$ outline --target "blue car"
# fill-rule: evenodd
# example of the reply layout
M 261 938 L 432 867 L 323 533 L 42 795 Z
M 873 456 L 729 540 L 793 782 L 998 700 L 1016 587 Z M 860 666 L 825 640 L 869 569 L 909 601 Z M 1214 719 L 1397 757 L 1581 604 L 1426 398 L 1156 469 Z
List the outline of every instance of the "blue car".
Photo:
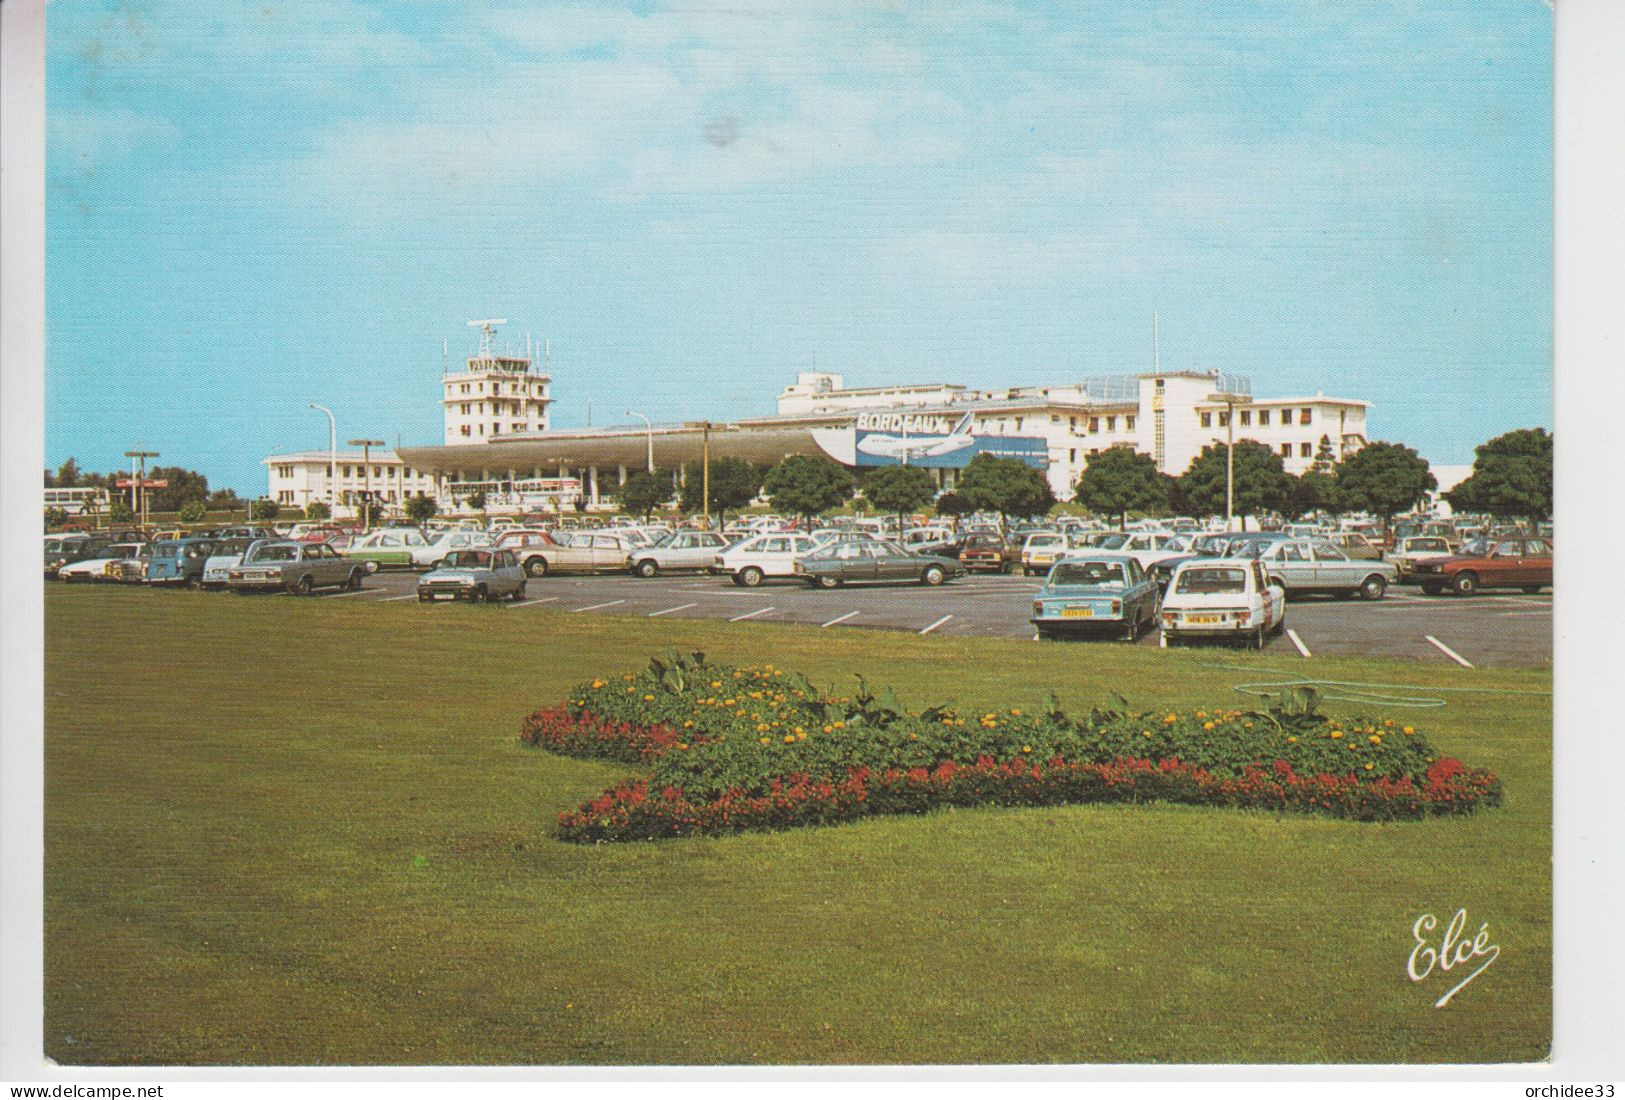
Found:
M 1090 552 L 1070 555 L 1054 564 L 1034 598 L 1032 622 L 1040 639 L 1071 635 L 1096 635 L 1110 631 L 1126 641 L 1133 641 L 1156 621 L 1159 605 L 1159 589 L 1134 557 L 1123 553 Z
M 205 564 L 212 551 L 213 540 L 189 538 L 188 539 L 154 542 L 146 559 L 143 583 L 154 585 L 196 586 L 201 583 Z

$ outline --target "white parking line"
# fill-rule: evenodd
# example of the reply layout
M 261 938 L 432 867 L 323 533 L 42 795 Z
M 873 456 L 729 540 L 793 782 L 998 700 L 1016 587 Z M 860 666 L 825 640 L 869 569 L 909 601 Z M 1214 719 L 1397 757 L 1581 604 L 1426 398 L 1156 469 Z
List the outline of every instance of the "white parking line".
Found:
M 1426 635 L 1425 639 L 1445 654 L 1462 666 L 1468 668 L 1474 668 L 1473 664 L 1462 657 L 1450 648 L 1431 635 Z
M 770 606 L 745 614 L 733 617 L 728 620 L 730 622 L 736 622 L 752 618 L 759 615 L 775 610 L 775 608 Z
M 392 602 L 418 598 L 414 592 L 406 595 L 387 597 L 374 602 Z
M 369 594 L 369 590 L 361 589 L 342 592 L 325 596 L 324 598 L 331 599 L 342 598 Z
M 928 634 L 953 618 L 953 614 L 948 614 L 918 632 L 921 635 Z
M 859 611 L 854 610 L 836 618 L 820 624 L 820 628 L 826 628 L 850 619 L 858 615 Z
M 571 613 L 579 613 L 591 611 L 618 605 L 623 604 L 627 601 L 622 599 L 575 609 Z
M 658 617 L 697 606 L 697 603 L 690 603 L 649 613 L 648 617 Z
M 552 596 L 521 601 L 511 605 L 517 607 L 530 606 L 528 605 L 556 602 L 560 598 L 556 596 Z
M 1286 631 L 1287 636 L 1299 652 L 1302 657 L 1309 658 L 1312 654 L 1295 631 L 1289 627 Z

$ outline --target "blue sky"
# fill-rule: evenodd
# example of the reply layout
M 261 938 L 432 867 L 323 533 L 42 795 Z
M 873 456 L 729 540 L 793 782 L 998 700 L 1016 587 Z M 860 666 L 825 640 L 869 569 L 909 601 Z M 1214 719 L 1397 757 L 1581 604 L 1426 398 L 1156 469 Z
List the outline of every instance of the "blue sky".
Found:
M 1244 372 L 1261 395 L 1327 392 L 1372 400 L 1371 436 L 1410 443 L 1436 463 L 1468 463 L 1475 443 L 1516 426 L 1551 425 L 1551 9 L 1541 0 L 1414 2 L 773 3 L 512 5 L 265 0 L 258 4 L 54 1 L 48 23 L 47 462 L 114 468 L 135 443 L 243 491 L 263 492 L 266 453 L 326 446 L 327 421 L 306 402 L 331 405 L 343 437 L 438 442 L 441 340 L 465 353 L 469 318 L 509 317 L 508 336 L 552 339 L 556 427 L 619 422 L 629 407 L 662 420 L 768 414 L 777 390 L 815 362 L 857 384 L 940 380 L 995 387 L 1149 369 L 1151 314 L 1160 314 L 1164 368 Z

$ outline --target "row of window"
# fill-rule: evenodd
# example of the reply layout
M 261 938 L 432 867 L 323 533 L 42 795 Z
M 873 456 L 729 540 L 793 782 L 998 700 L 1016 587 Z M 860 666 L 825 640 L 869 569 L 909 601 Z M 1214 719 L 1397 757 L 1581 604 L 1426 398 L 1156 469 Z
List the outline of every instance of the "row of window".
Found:
M 1226 427 L 1229 422 L 1229 412 L 1214 413 L 1205 411 L 1199 413 L 1201 426 L 1205 428 L 1213 428 L 1215 415 L 1219 427 Z M 1258 427 L 1270 427 L 1272 410 L 1268 409 L 1256 409 Z M 1255 410 L 1244 409 L 1239 412 L 1238 425 L 1243 427 L 1252 426 Z M 1305 407 L 1298 410 L 1298 424 L 1309 425 L 1313 422 L 1311 407 Z M 1293 409 L 1288 406 L 1279 410 L 1280 416 L 1279 423 L 1283 426 L 1290 425 L 1292 421 Z
M 421 477 L 425 480 L 432 480 L 431 475 L 419 473 L 410 468 L 388 467 L 373 465 L 371 475 L 373 479 L 383 481 L 387 476 L 392 479 L 398 475 L 406 480 Z M 339 469 L 341 478 L 367 478 L 367 467 L 360 465 L 340 465 Z M 296 466 L 287 464 L 280 464 L 275 467 L 276 476 L 285 479 L 291 479 L 295 476 Z M 325 467 L 317 466 L 313 472 L 318 476 L 326 473 Z
M 1314 454 L 1314 445 L 1309 442 L 1302 442 L 1297 445 L 1298 456 L 1302 458 L 1312 458 Z M 1282 442 L 1279 446 L 1279 453 L 1282 458 L 1292 458 L 1294 444 Z M 1070 448 L 1068 462 L 1075 466 L 1078 461 L 1078 448 Z M 1094 447 L 1088 449 L 1087 454 L 1091 456 L 1098 455 L 1103 448 Z
M 520 402 L 491 402 L 489 412 L 495 415 L 509 414 L 524 416 L 525 412 L 524 404 Z M 472 415 L 474 411 L 474 403 L 461 403 L 459 408 L 462 415 Z M 478 414 L 484 414 L 488 411 L 486 403 L 479 402 L 477 410 Z
M 546 398 L 546 387 L 544 383 L 532 383 L 510 382 L 508 392 L 517 395 L 527 395 Z M 473 391 L 470 383 L 459 383 L 459 394 L 480 393 L 485 393 L 485 386 L 483 382 L 473 383 Z M 491 389 L 491 394 L 500 394 L 504 392 L 502 388 L 503 382 L 492 382 Z
M 463 423 L 460 427 L 460 434 L 465 437 L 469 437 L 475 434 L 486 435 L 483 424 L 471 426 Z M 530 426 L 522 422 L 511 424 L 510 433 L 522 433 L 530 430 Z M 491 435 L 501 435 L 502 425 L 494 422 L 491 426 Z

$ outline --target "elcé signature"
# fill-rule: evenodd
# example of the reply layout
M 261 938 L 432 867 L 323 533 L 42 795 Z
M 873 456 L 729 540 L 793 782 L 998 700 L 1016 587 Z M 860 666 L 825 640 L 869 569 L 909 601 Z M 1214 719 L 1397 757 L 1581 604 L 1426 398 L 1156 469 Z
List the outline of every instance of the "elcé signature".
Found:
M 1467 920 L 1465 907 L 1456 911 L 1435 947 L 1430 941 L 1431 934 L 1438 925 L 1438 919 L 1432 913 L 1425 913 L 1418 917 L 1412 927 L 1414 945 L 1407 962 L 1407 972 L 1412 982 L 1420 982 L 1429 977 L 1436 969 L 1443 974 L 1481 959 L 1479 965 L 1435 1001 L 1434 1008 L 1441 1008 L 1496 960 L 1500 953 L 1499 945 L 1490 943 L 1488 923 L 1483 921 L 1472 939 L 1462 939 Z

